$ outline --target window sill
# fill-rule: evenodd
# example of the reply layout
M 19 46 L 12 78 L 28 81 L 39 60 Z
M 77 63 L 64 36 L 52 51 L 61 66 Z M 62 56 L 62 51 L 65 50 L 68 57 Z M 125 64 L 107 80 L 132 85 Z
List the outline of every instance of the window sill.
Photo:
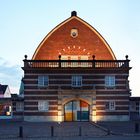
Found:
M 38 86 L 38 89 L 47 89 L 49 87 L 47 86 Z
M 81 86 L 73 86 L 70 88 L 75 89 L 81 89 L 83 87 Z
M 116 86 L 105 86 L 105 89 L 116 89 Z

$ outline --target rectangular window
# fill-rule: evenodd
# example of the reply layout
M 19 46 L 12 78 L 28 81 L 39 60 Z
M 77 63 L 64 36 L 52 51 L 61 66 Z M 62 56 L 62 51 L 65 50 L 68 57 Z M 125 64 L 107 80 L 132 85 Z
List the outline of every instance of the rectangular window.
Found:
M 108 87 L 115 87 L 115 76 L 105 76 L 105 86 Z
M 48 111 L 49 110 L 49 106 L 48 101 L 40 100 L 42 101 L 38 101 L 38 110 L 41 111 Z
M 115 110 L 115 101 L 108 101 L 110 102 L 106 102 L 105 108 L 107 109 L 105 110 L 111 110 L 109 111 Z
M 72 84 L 71 82 L 72 87 L 81 87 L 82 85 L 82 76 L 78 76 L 74 75 L 76 76 L 72 76 Z
M 18 112 L 22 112 L 24 109 L 23 102 L 16 102 L 16 111 Z
M 38 85 L 39 87 L 48 86 L 49 84 L 49 78 L 50 77 L 46 76 L 41 75 L 43 76 L 38 76 Z

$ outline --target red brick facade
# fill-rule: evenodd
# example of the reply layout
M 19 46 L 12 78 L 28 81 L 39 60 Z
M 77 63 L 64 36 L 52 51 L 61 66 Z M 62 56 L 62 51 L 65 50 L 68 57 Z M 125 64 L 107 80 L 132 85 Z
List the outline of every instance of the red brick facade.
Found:
M 28 60 L 25 56 L 23 71 L 24 69 L 24 76 L 23 80 L 24 84 L 24 120 L 31 121 L 65 121 L 66 118 L 69 119 L 69 115 L 70 113 L 74 114 L 78 119 L 78 115 L 82 113 L 88 112 L 88 120 L 92 121 L 129 120 L 129 102 L 130 92 L 128 79 L 130 70 L 128 57 L 124 60 L 116 60 L 115 56 L 111 49 L 107 43 L 99 33 L 92 27 L 77 16 L 73 16 L 68 19 L 60 24 L 49 33 L 40 44 L 34 54 L 32 60 Z M 88 108 L 83 108 L 77 111 L 75 115 L 73 109 L 69 114 L 66 106 L 70 101 L 73 104 L 78 103 L 87 105 L 88 103 Z M 63 56 L 67 55 L 68 56 L 85 56 L 89 56 L 89 60 L 62 60 L 58 58 L 59 55 Z M 82 79 L 81 83 L 83 83 L 78 87 L 73 87 L 72 83 L 72 79 L 74 75 L 78 76 Z M 45 76 L 48 78 L 48 82 L 47 86 L 39 86 L 39 76 Z M 106 81 L 106 76 L 112 76 L 115 80 L 113 86 L 107 88 Z M 44 111 L 45 110 L 40 111 L 39 107 L 41 100 L 42 102 L 47 101 L 48 103 L 48 110 Z M 76 35 L 72 36 L 71 30 L 76 30 Z M 95 54 L 95 60 L 91 57 Z M 73 120 L 73 118 L 69 120 Z
M 34 60 L 52 60 L 56 59 L 57 60 L 59 55 L 88 55 L 90 60 L 91 58 L 92 60 L 92 55 L 95 55 L 96 59 L 99 60 L 111 60 L 115 59 L 115 56 L 111 49 L 107 43 L 99 33 L 92 27 L 87 23 L 78 17 L 74 16 L 63 22 L 51 31 L 44 39 L 40 44 L 35 53 L 33 57 Z M 77 29 L 78 33 L 78 36 L 74 38 L 71 35 L 71 30 L 73 29 Z

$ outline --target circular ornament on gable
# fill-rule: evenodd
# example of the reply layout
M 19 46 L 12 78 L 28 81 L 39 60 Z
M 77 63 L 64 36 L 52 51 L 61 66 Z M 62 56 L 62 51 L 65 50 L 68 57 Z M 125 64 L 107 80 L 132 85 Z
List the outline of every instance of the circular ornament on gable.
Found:
M 76 38 L 78 35 L 78 30 L 74 28 L 75 29 L 71 29 L 71 37 Z

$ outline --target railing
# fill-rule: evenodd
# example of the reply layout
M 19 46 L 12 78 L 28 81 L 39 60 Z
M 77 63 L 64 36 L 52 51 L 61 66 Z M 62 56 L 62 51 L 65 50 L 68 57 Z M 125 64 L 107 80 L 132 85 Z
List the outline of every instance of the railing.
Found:
M 24 67 L 37 68 L 59 68 L 57 67 L 61 68 L 76 67 L 76 68 L 80 67 L 85 68 L 83 67 L 99 68 L 128 68 L 129 66 L 129 61 L 128 59 L 124 60 L 29 60 L 25 59 L 24 62 Z

